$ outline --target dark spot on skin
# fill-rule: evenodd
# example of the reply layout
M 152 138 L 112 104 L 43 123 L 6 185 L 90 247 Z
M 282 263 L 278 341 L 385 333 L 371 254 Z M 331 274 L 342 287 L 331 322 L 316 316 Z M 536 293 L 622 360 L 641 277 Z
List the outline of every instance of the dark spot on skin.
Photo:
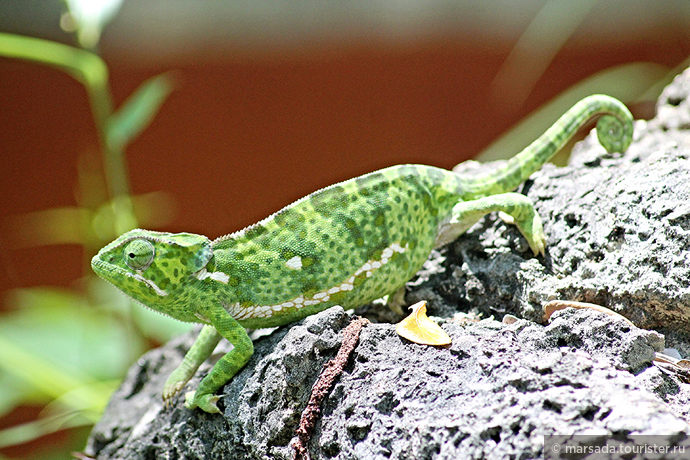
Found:
M 307 281 L 302 284 L 302 292 L 307 293 L 312 292 L 318 290 L 318 285 L 313 281 Z
M 349 197 L 342 186 L 332 186 L 317 192 L 310 197 L 310 202 L 316 212 L 325 216 L 330 216 L 334 210 L 341 210 L 346 207 Z
M 286 222 L 286 218 L 287 210 L 282 210 L 280 211 L 274 215 L 273 219 L 275 223 L 281 227 L 285 226 Z
M 302 261 L 302 267 L 305 268 L 309 267 L 314 264 L 314 259 L 310 257 L 305 257 L 301 259 Z
M 251 240 L 260 236 L 267 232 L 267 230 L 264 226 L 256 224 L 246 229 L 244 233 L 245 237 L 249 240 Z
M 385 193 L 390 186 L 390 181 L 381 173 L 371 173 L 355 179 L 358 190 L 361 195 L 365 197 Z

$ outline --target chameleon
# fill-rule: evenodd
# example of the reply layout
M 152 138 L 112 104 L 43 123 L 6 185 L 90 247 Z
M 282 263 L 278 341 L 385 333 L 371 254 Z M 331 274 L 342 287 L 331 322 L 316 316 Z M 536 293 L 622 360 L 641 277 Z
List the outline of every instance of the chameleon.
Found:
M 624 152 L 632 141 L 633 119 L 625 105 L 610 96 L 592 95 L 578 102 L 539 138 L 515 156 L 485 173 L 464 174 L 426 165 L 396 165 L 319 189 L 255 224 L 212 241 L 205 236 L 189 233 L 173 233 L 132 229 L 103 248 L 91 260 L 95 273 L 144 306 L 181 321 L 204 324 L 197 338 L 163 387 L 162 398 L 168 407 L 224 337 L 233 345 L 202 379 L 195 390 L 185 393 L 185 407 L 219 413 L 217 391 L 247 363 L 253 353 L 253 344 L 246 330 L 282 326 L 336 305 L 351 309 L 389 295 L 389 300 L 404 298 L 404 285 L 421 268 L 433 249 L 452 242 L 488 213 L 498 211 L 507 222 L 516 225 L 536 257 L 545 255 L 545 235 L 541 220 L 528 196 L 513 192 L 558 151 L 590 119 L 601 114 L 596 129 L 599 141 L 609 152 Z

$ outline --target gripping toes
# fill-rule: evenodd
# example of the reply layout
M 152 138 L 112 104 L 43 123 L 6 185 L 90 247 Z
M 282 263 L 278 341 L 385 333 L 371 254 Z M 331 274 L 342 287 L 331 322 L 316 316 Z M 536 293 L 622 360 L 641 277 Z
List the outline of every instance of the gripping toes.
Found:
M 496 204 L 499 211 L 499 217 L 508 224 L 515 225 L 527 241 L 535 256 L 536 254 L 545 255 L 545 236 L 541 219 L 535 209 L 533 204 L 529 198 L 523 195 L 515 193 L 508 193 L 496 196 Z
M 527 196 L 516 193 L 506 193 L 479 198 L 475 200 L 458 202 L 453 208 L 449 219 L 440 226 L 436 246 L 450 242 L 488 213 L 497 211 L 502 219 L 507 223 L 516 225 L 528 243 L 535 255 L 545 253 L 545 236 L 541 220 L 535 210 L 532 202 Z
M 535 256 L 541 253 L 542 257 L 545 253 L 546 240 L 541 219 L 534 209 L 530 209 L 532 215 L 520 221 L 516 220 L 515 223 L 519 230 L 526 239 Z
M 184 386 L 185 386 L 186 382 L 175 381 L 171 382 L 169 378 L 164 387 L 162 395 L 165 407 L 170 407 L 174 398 L 178 395 Z
M 208 413 L 221 413 L 217 406 L 217 402 L 221 397 L 213 394 L 201 394 L 197 391 L 195 392 L 188 392 L 185 396 L 185 406 L 189 409 L 199 408 Z

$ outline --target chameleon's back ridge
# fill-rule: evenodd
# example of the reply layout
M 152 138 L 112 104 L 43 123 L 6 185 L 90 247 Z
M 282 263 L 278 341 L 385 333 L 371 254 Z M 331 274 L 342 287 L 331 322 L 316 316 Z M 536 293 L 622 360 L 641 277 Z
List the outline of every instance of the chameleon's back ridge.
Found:
M 92 267 L 97 274 L 148 307 L 182 321 L 199 322 L 205 325 L 181 364 L 169 377 L 163 390 L 163 398 L 168 404 L 182 389 L 223 337 L 235 346 L 214 365 L 195 391 L 187 393 L 185 406 L 218 413 L 216 391 L 245 365 L 253 353 L 253 345 L 245 329 L 284 325 L 337 304 L 351 309 L 387 295 L 390 306 L 404 303 L 404 285 L 422 266 L 432 249 L 452 242 L 486 214 L 497 210 L 503 219 L 516 226 L 535 255 L 544 255 L 546 240 L 541 220 L 528 196 L 511 192 L 554 155 L 592 116 L 602 115 L 596 127 L 601 144 L 611 152 L 625 150 L 632 140 L 632 117 L 623 104 L 613 98 L 599 95 L 582 99 L 537 140 L 499 168 L 481 175 L 458 174 L 431 166 L 399 164 L 318 190 L 248 228 L 212 241 L 202 235 L 155 232 L 137 229 L 126 233 L 102 249 L 92 260 Z

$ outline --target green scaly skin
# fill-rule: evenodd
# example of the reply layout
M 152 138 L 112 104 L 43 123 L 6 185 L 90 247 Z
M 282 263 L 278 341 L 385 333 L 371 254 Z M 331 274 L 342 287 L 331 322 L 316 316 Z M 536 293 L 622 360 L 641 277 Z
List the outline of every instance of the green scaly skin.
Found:
M 600 143 L 609 151 L 623 152 L 632 140 L 632 116 L 621 102 L 601 94 L 581 100 L 530 146 L 493 172 L 479 175 L 461 175 L 426 165 L 397 165 L 327 187 L 309 195 L 256 224 L 213 241 L 202 235 L 131 230 L 101 250 L 92 260 L 93 271 L 136 300 L 161 313 L 185 322 L 199 322 L 206 325 L 177 370 L 172 373 L 162 392 L 166 404 L 179 393 L 223 336 L 235 346 L 213 366 L 194 392 L 187 393 L 186 406 L 218 413 L 216 391 L 236 374 L 250 358 L 254 348 L 244 328 L 264 328 L 288 324 L 337 304 L 350 309 L 397 292 L 418 271 L 433 249 L 454 240 L 487 213 L 497 210 L 509 216 L 524 236 L 535 255 L 544 253 L 545 239 L 541 221 L 528 197 L 510 192 L 544 164 L 593 116 L 602 115 L 597 126 Z

